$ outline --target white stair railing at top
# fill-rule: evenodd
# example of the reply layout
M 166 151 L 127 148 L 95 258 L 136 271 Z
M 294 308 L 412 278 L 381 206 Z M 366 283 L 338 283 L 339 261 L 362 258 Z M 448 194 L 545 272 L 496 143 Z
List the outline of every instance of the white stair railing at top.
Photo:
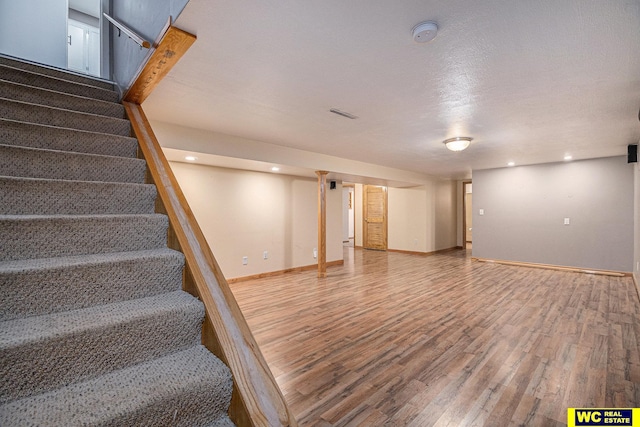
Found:
M 136 43 L 142 48 L 150 49 L 151 45 L 150 42 L 144 39 L 133 31 L 107 14 L 108 13 L 103 13 L 103 16 L 116 27 L 119 31 L 123 32 Z

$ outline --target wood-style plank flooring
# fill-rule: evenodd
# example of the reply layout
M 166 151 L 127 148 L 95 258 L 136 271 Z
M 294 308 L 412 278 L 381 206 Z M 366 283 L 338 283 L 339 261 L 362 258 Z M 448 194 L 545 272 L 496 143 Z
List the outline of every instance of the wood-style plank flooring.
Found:
M 567 425 L 567 407 L 640 407 L 640 305 L 632 279 L 473 262 L 465 249 L 429 257 L 345 248 L 345 266 L 329 268 L 327 279 L 317 279 L 315 270 L 232 284 L 232 289 L 265 357 L 300 426 L 544 426 Z

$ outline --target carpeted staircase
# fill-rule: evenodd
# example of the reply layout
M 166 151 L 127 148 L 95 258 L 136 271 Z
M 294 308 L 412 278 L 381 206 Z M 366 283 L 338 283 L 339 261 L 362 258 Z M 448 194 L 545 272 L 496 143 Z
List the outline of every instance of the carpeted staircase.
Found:
M 182 290 L 183 254 L 166 248 L 168 217 L 154 213 L 156 188 L 145 183 L 146 162 L 137 158 L 137 141 L 130 136 L 130 125 L 110 83 L 0 57 L 0 385 L 0 426 L 232 426 L 227 414 L 233 385 L 228 368 L 200 344 L 204 310 L 200 301 Z

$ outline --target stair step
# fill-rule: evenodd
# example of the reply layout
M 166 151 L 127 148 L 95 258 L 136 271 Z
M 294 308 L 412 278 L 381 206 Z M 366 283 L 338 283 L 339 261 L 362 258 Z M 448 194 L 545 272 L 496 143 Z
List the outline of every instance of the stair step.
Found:
M 51 392 L 15 401 L 0 407 L 0 425 L 67 426 L 177 426 L 186 427 L 223 426 L 232 425 L 226 414 L 232 390 L 232 379 L 227 367 L 203 347 L 200 345 L 151 361 L 110 373 L 94 379 L 60 388 Z
M 120 118 L 125 118 L 125 113 L 124 106 L 118 103 L 110 102 L 74 95 L 31 86 L 0 79 L 0 98 L 4 98 L 29 103 L 59 108 L 105 116 Z
M 204 308 L 201 302 L 186 292 L 181 290 L 153 296 L 58 313 L 10 320 L 0 323 L 0 358 L 3 362 L 0 368 L 0 403 L 4 403 L 33 394 L 38 394 L 69 384 L 97 377 L 113 370 L 121 369 L 197 345 L 201 339 L 201 327 L 204 316 Z
M 130 122 L 126 119 L 102 116 L 98 115 L 73 111 L 61 108 L 51 107 L 45 106 L 3 98 L 0 98 L 0 117 L 11 120 L 42 124 L 59 127 L 91 131 L 124 136 L 130 136 L 131 131 Z
M 166 248 L 152 250 L 83 255 L 55 258 L 17 260 L 0 262 L 0 287 L 2 294 L 0 301 L 0 322 L 21 317 L 35 316 L 88 307 L 92 305 L 112 303 L 129 299 L 141 298 L 181 289 L 184 258 L 182 253 Z
M 115 91 L 98 87 L 92 84 L 88 84 L 72 81 L 67 75 L 63 78 L 43 74 L 39 72 L 29 71 L 5 65 L 0 65 L 0 74 L 4 80 L 6 80 L 31 86 L 39 87 L 75 95 L 78 95 L 111 102 L 119 102 L 119 94 Z
M 145 183 L 147 162 L 137 158 L 139 149 L 114 84 L 0 55 L 0 293 L 0 426 L 134 426 L 233 427 L 228 413 L 234 384 L 228 367 L 201 344 L 204 307 L 198 299 L 183 291 L 184 255 L 167 247 L 168 217 L 155 213 L 156 187 Z
M 167 217 L 159 214 L 149 214 L 145 215 L 67 215 L 45 216 L 13 215 L 0 215 L 0 261 L 6 261 L 22 259 L 47 258 L 103 253 L 145 250 L 166 247 L 166 240 L 168 225 Z
M 0 176 L 0 215 L 49 215 L 72 214 L 76 215 L 99 214 L 149 214 L 154 212 L 156 195 L 156 187 L 150 184 L 57 180 Z
M 118 157 L 29 148 L 0 145 L 0 176 L 8 176 L 28 178 L 93 181 L 143 183 L 146 171 L 146 163 L 143 159 Z
M 127 136 L 119 136 L 103 133 L 63 128 L 4 119 L 0 118 L 0 144 L 36 148 L 104 155 L 123 157 L 137 157 L 137 139 Z
M 71 81 L 112 91 L 114 90 L 114 86 L 113 82 L 98 78 L 71 72 L 67 70 L 58 69 L 50 66 L 28 62 L 24 60 L 11 57 L 0 54 L 0 64 L 18 69 L 29 71 L 57 78 L 64 80 Z

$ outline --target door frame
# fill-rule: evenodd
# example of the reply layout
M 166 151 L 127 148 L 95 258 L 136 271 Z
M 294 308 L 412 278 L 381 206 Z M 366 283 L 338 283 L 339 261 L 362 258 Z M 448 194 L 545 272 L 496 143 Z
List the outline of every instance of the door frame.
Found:
M 83 51 L 83 66 L 81 70 L 69 67 L 69 46 L 67 46 L 67 64 L 66 68 L 71 71 L 84 74 L 93 77 L 100 77 L 102 69 L 102 55 L 101 48 L 102 44 L 100 28 L 88 24 L 71 18 L 67 18 L 67 44 L 69 44 L 69 29 L 71 25 L 83 31 L 82 49 Z M 95 49 L 91 49 L 89 42 L 89 33 L 94 33 L 98 38 L 98 51 L 95 53 Z M 97 70 L 90 70 L 91 58 L 92 54 L 97 55 L 98 65 Z
M 462 248 L 466 250 L 467 237 L 466 239 L 467 234 L 466 215 L 467 208 L 466 203 L 466 187 L 468 184 L 472 184 L 472 180 L 463 180 L 462 183 Z
M 352 211 L 353 231 L 354 232 L 353 239 L 353 244 L 355 248 L 355 244 L 357 231 L 356 222 L 356 207 L 355 198 L 356 200 L 355 193 L 355 184 L 349 183 L 347 184 L 343 183 L 343 189 L 347 189 L 352 195 L 351 203 Z M 347 237 L 351 240 L 351 235 Z M 347 205 L 347 211 L 349 210 Z

